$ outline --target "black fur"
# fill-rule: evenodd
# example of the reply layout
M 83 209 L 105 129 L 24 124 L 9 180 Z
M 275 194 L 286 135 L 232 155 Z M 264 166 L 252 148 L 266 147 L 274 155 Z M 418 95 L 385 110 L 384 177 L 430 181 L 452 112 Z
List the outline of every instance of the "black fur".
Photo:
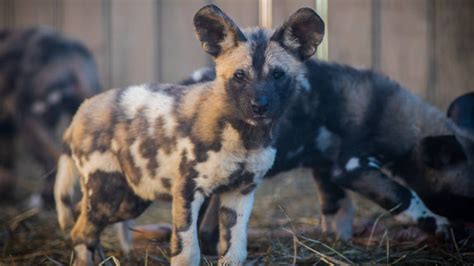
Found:
M 443 164 L 450 166 L 454 163 L 467 163 L 459 145 L 451 135 L 447 141 L 447 152 L 436 147 L 427 147 L 423 153 L 415 145 L 425 145 L 430 140 L 413 140 L 401 146 L 397 139 L 387 141 L 380 123 L 385 119 L 384 112 L 393 95 L 405 89 L 386 77 L 368 70 L 359 70 L 346 66 L 321 62 L 309 59 L 306 63 L 311 90 L 301 92 L 287 111 L 279 128 L 275 145 L 277 152 L 275 163 L 266 176 L 273 176 L 281 172 L 302 166 L 325 170 L 314 172 L 316 182 L 320 184 L 322 196 L 335 202 L 347 196 L 343 189 L 353 189 L 371 199 L 388 210 L 394 207 L 399 206 L 393 213 L 398 213 L 406 209 L 410 203 L 411 193 L 408 189 L 376 170 L 378 180 L 385 184 L 384 188 L 374 187 L 369 188 L 363 184 L 355 185 L 362 178 L 359 174 L 368 170 L 372 171 L 370 167 L 355 173 L 343 173 L 342 178 L 334 179 L 332 170 L 343 167 L 351 157 L 360 157 L 363 165 L 368 165 L 367 156 L 375 157 L 381 167 L 386 166 L 395 174 L 401 176 L 432 210 L 453 219 L 472 219 L 467 215 L 462 215 L 461 208 L 466 214 L 470 207 L 463 203 L 467 198 L 453 192 L 449 193 L 437 191 L 429 178 L 434 178 L 425 171 L 428 166 Z M 364 111 L 362 123 L 356 124 L 349 119 L 352 114 L 348 104 L 355 100 L 347 98 L 343 92 L 357 86 L 372 86 L 371 94 L 367 95 L 368 108 Z M 321 150 L 316 140 L 323 126 L 336 136 L 329 140 L 327 149 Z M 446 161 L 424 162 L 420 163 L 415 157 L 422 155 L 432 155 L 432 151 L 451 156 Z M 336 204 L 327 204 L 322 207 L 324 214 L 335 214 L 340 207 Z M 467 169 L 459 174 L 465 178 L 473 175 L 474 171 Z M 450 204 L 458 206 L 456 213 L 444 211 Z M 384 189 L 389 189 L 395 197 L 388 197 Z M 442 205 L 436 198 L 447 199 Z M 212 70 L 208 70 L 206 77 L 212 77 Z M 424 218 L 427 222 L 431 218 Z

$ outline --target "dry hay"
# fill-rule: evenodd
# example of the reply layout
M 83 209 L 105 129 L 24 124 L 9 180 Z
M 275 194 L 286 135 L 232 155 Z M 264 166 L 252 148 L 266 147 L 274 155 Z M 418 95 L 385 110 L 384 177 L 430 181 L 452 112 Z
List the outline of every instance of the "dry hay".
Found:
M 388 237 L 389 233 L 385 234 L 372 241 L 359 240 L 353 244 L 345 243 L 327 238 L 323 238 L 320 233 L 310 229 L 316 227 L 303 220 L 298 221 L 290 221 L 276 228 L 267 228 L 251 229 L 252 235 L 249 241 L 249 262 L 260 264 L 353 264 L 357 263 L 382 264 L 411 263 L 458 264 L 474 263 L 474 242 L 469 238 L 455 241 L 441 242 L 430 239 L 418 242 L 412 240 L 399 242 L 393 241 Z M 13 208 L 5 207 L 0 220 L 2 227 L 0 233 L 0 264 L 25 265 L 49 264 L 53 265 L 70 264 L 72 259 L 71 247 L 67 243 L 58 228 L 53 211 L 40 212 L 36 209 L 30 209 L 19 213 Z M 167 264 L 169 260 L 168 253 L 168 246 L 166 242 L 158 242 L 152 239 L 141 243 L 140 248 L 136 250 L 127 258 L 120 253 L 115 236 L 109 231 L 102 238 L 103 247 L 110 262 L 119 261 L 124 265 L 131 264 L 154 265 Z M 217 257 L 204 257 L 204 264 L 215 264 Z M 396 226 L 386 230 L 398 230 Z
M 322 235 L 319 231 L 319 219 L 313 215 L 319 213 L 311 179 L 298 178 L 288 179 L 280 178 L 266 183 L 258 193 L 254 212 L 251 219 L 248 262 L 258 264 L 274 265 L 301 264 L 426 264 L 474 264 L 474 241 L 469 238 L 450 240 L 444 242 L 425 237 L 400 237 L 399 234 L 414 229 L 394 224 L 392 219 L 384 212 L 363 200 L 356 200 L 359 207 L 357 222 L 359 225 L 365 223 L 363 217 L 370 217 L 369 222 L 378 221 L 375 226 L 363 226 L 352 243 L 344 243 Z M 56 265 L 70 264 L 72 260 L 72 248 L 59 229 L 54 211 L 42 211 L 25 208 L 22 200 L 17 200 L 15 205 L 0 205 L 0 265 L 35 265 L 39 264 Z M 139 248 L 126 258 L 121 252 L 113 230 L 107 230 L 102 237 L 102 243 L 110 266 L 119 263 L 123 265 L 162 265 L 169 263 L 168 242 L 154 239 L 141 240 Z M 170 223 L 170 204 L 154 204 L 137 222 L 137 224 L 151 224 L 159 222 Z M 29 183 L 20 183 L 17 199 L 25 199 L 31 189 L 36 186 Z M 216 257 L 207 256 L 203 258 L 203 265 L 211 265 L 216 263 Z

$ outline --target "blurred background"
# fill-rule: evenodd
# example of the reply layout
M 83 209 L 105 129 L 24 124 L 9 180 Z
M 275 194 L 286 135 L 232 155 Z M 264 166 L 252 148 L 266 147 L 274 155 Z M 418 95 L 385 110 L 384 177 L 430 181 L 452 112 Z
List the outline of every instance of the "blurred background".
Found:
M 100 77 L 105 88 L 118 87 L 149 81 L 176 82 L 191 73 L 194 69 L 210 64 L 210 60 L 201 49 L 193 33 L 192 17 L 201 6 L 211 3 L 218 5 L 242 27 L 253 26 L 264 23 L 275 27 L 299 7 L 307 6 L 315 8 L 318 1 L 326 3 L 326 12 L 319 13 L 327 19 L 328 60 L 340 63 L 379 70 L 444 110 L 453 98 L 474 87 L 471 76 L 474 69 L 474 55 L 472 51 L 474 36 L 474 0 L 413 0 L 409 1 L 389 0 L 276 0 L 270 1 L 248 0 L 161 0 L 44 0 L 40 1 L 22 0 L 0 0 L 0 28 L 22 28 L 37 25 L 49 25 L 63 32 L 68 36 L 81 40 L 93 53 L 98 64 Z M 272 2 L 262 8 L 262 2 Z

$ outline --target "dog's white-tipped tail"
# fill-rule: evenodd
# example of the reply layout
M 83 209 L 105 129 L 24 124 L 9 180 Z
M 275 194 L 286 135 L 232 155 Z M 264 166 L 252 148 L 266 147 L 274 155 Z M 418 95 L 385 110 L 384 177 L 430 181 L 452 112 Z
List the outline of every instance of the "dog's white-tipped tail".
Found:
M 59 157 L 57 172 L 54 189 L 54 194 L 57 214 L 58 216 L 58 221 L 60 226 L 63 231 L 65 230 L 67 226 L 72 225 L 74 219 L 73 216 L 73 207 L 67 202 L 71 202 L 71 198 L 74 192 L 74 187 L 79 177 L 79 174 L 73 160 L 70 156 L 64 154 Z

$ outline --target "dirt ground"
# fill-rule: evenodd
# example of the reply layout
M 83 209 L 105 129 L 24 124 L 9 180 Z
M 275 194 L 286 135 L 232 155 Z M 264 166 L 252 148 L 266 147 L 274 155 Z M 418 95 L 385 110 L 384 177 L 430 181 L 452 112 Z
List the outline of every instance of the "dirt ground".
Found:
M 343 243 L 319 234 L 319 207 L 312 179 L 302 171 L 296 171 L 264 182 L 257 194 L 256 202 L 250 223 L 250 231 L 264 232 L 265 236 L 249 239 L 249 255 L 248 262 L 260 265 L 278 265 L 297 264 L 301 265 L 324 264 L 357 264 L 361 263 L 378 264 L 418 263 L 455 264 L 474 263 L 474 242 L 469 238 L 441 242 L 418 232 L 422 236 L 410 237 L 400 237 L 398 232 L 417 229 L 397 225 L 378 207 L 365 200 L 355 197 L 357 209 L 355 225 L 365 229 L 350 243 Z M 25 207 L 30 193 L 39 187 L 41 178 L 31 178 L 39 173 L 32 170 L 34 163 L 25 159 L 24 164 L 30 166 L 21 170 L 21 175 L 29 177 L 20 179 L 18 183 L 15 204 L 1 204 L 0 209 L 0 265 L 33 265 L 40 264 L 55 265 L 70 264 L 72 260 L 72 250 L 65 237 L 59 230 L 54 211 L 41 211 Z M 103 246 L 110 263 L 114 261 L 123 265 L 158 265 L 169 264 L 168 247 L 167 242 L 158 242 L 152 239 L 140 242 L 140 247 L 127 256 L 121 254 L 118 243 L 113 230 L 109 229 L 102 236 Z M 171 207 L 170 202 L 156 202 L 136 221 L 136 225 L 145 224 L 170 223 Z M 203 265 L 213 265 L 217 258 L 205 256 L 202 261 Z M 377 226 L 360 226 L 377 220 Z M 280 236 L 282 232 L 290 237 Z M 370 238 L 372 227 L 374 232 Z

